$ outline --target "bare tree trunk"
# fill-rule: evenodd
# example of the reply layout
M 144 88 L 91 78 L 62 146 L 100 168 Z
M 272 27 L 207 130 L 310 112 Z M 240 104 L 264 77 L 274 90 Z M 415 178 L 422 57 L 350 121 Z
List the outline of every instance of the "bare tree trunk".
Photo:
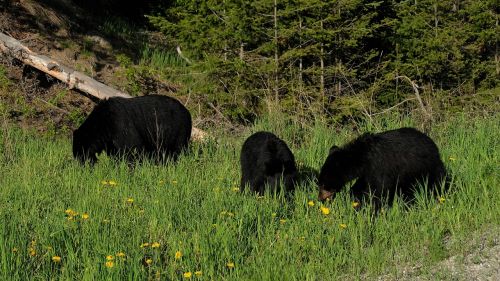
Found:
M 495 54 L 496 70 L 496 74 L 499 75 L 500 75 L 500 57 L 498 51 L 498 40 L 496 40 L 495 45 Z M 498 14 L 496 14 L 496 30 L 498 30 L 498 27 L 499 23 Z
M 244 43 L 241 43 L 240 46 L 239 56 L 242 61 L 244 58 Z
M 299 61 L 299 82 L 301 88 L 303 84 L 303 61 L 302 56 L 300 56 Z M 300 16 L 299 21 L 299 41 L 300 47 L 302 44 L 302 19 Z
M 437 38 L 438 34 L 438 22 L 439 24 L 438 19 L 437 8 L 437 4 L 434 4 L 434 19 L 435 35 Z
M 279 82 L 278 75 L 279 62 L 278 59 L 278 36 L 277 17 L 277 0 L 274 0 L 274 33 L 275 53 L 275 83 L 274 87 L 275 99 L 277 103 L 279 98 L 278 93 L 278 80 Z
M 324 68 L 324 47 L 322 42 L 321 41 L 320 56 L 320 68 L 321 72 L 320 77 L 320 93 L 323 98 L 324 98 L 325 90 L 324 92 L 325 87 Z M 323 21 L 321 21 L 321 30 L 323 30 Z
M 228 42 L 227 35 L 226 35 L 224 39 L 224 50 L 223 57 L 224 61 L 227 61 L 228 48 Z M 225 32 L 227 34 L 227 20 L 224 20 Z M 226 18 L 226 10 L 224 7 L 223 13 L 223 17 Z M 224 5 L 225 7 L 225 2 Z

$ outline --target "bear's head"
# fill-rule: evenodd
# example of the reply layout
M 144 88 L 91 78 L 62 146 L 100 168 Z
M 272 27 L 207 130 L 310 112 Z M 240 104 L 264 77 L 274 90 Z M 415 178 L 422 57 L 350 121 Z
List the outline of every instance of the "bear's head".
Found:
M 344 177 L 342 174 L 342 160 L 343 156 L 342 153 L 342 149 L 335 145 L 330 148 L 329 154 L 325 162 L 320 171 L 318 179 L 318 183 L 319 191 L 318 200 L 323 201 L 330 198 L 332 200 L 336 192 L 340 191 L 345 182 L 344 181 Z
M 97 162 L 97 158 L 96 154 L 98 151 L 96 148 L 96 143 L 86 135 L 77 129 L 73 133 L 73 144 L 72 149 L 74 158 L 78 160 L 79 162 L 83 164 L 88 161 L 91 165 Z

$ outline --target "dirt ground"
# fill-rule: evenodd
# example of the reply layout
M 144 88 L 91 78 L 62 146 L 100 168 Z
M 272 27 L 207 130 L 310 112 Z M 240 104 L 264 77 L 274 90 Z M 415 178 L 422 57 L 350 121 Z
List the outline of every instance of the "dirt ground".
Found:
M 431 266 L 416 265 L 408 266 L 401 266 L 397 272 L 380 276 L 377 280 L 381 281 L 396 280 L 414 280 L 418 281 L 431 280 L 461 280 L 465 281 L 474 280 L 500 280 L 500 227 L 483 230 L 471 234 L 472 240 L 462 244 L 455 241 L 455 245 L 446 245 L 446 247 L 459 247 L 462 254 L 454 255 Z
M 67 0 L 52 0 L 50 6 L 44 5 L 45 1 L 21 0 L 0 0 L 0 31 L 20 41 L 31 50 L 39 54 L 45 55 L 71 68 L 84 73 L 98 81 L 120 90 L 126 92 L 127 79 L 124 75 L 120 75 L 123 71 L 116 59 L 116 53 L 122 53 L 134 57 L 134 45 L 130 42 L 125 42 L 119 38 L 105 38 L 99 30 L 99 23 L 90 21 L 85 11 L 74 6 Z M 5 69 L 5 74 L 11 82 L 7 85 L 0 85 L 0 99 L 4 112 L 9 122 L 41 132 L 48 132 L 68 134 L 79 125 L 94 106 L 96 101 L 78 92 L 67 89 L 67 85 L 58 81 L 31 67 L 26 66 L 0 52 L 0 66 Z M 166 94 L 176 89 L 176 85 L 166 85 L 157 81 L 144 81 L 146 89 L 151 86 L 145 84 L 150 83 L 162 84 L 155 93 Z

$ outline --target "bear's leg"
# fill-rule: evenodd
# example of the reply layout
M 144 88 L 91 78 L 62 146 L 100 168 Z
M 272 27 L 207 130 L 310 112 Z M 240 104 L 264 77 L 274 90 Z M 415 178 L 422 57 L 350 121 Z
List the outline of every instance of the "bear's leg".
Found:
M 350 193 L 354 200 L 359 203 L 363 201 L 364 197 L 367 195 L 368 191 L 368 187 L 364 178 L 363 179 L 362 177 L 357 179 L 350 189 Z
M 384 184 L 386 181 L 383 176 L 379 175 L 374 176 L 376 177 L 365 178 L 366 184 L 364 189 L 362 193 L 362 197 L 363 201 L 371 203 L 373 212 L 377 213 L 387 201 L 387 191 Z
M 265 179 L 261 177 L 252 177 L 254 178 L 246 179 L 242 179 L 240 188 L 240 192 L 244 192 L 245 188 L 249 186 L 250 191 L 252 192 L 256 192 L 260 193 L 258 194 L 263 196 L 264 190 Z

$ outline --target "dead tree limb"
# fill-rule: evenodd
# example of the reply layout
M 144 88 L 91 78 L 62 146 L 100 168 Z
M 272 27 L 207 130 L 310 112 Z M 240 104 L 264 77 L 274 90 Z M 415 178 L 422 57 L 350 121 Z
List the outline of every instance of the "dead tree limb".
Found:
M 117 96 L 130 98 L 131 96 L 108 86 L 91 78 L 83 73 L 76 71 L 46 56 L 37 54 L 33 52 L 19 41 L 0 32 L 0 49 L 5 53 L 67 84 L 70 89 L 76 89 L 95 97 L 99 99 L 106 99 Z
M 46 56 L 37 54 L 32 51 L 21 43 L 20 41 L 1 32 L 0 33 L 0 51 L 23 62 L 23 63 L 31 66 L 65 83 L 69 86 L 69 89 L 76 89 L 102 100 L 114 97 L 132 98 L 126 93 L 117 90 L 102 83 L 97 81 L 90 77 L 80 72 L 74 70 Z M 206 137 L 207 133 L 200 129 L 193 127 L 191 135 L 191 138 L 196 141 L 202 140 Z
M 184 56 L 180 48 L 180 46 L 177 46 L 176 49 L 177 52 L 180 57 L 184 60 L 190 65 L 193 63 L 188 59 L 188 58 Z
M 420 95 L 419 90 L 419 86 L 413 81 L 408 77 L 404 75 L 399 75 L 401 76 L 396 76 L 395 79 L 399 79 L 401 78 L 407 80 L 411 85 L 414 91 L 415 95 L 416 98 L 422 110 L 426 116 L 430 118 L 431 116 L 428 111 L 427 111 L 423 102 Z

